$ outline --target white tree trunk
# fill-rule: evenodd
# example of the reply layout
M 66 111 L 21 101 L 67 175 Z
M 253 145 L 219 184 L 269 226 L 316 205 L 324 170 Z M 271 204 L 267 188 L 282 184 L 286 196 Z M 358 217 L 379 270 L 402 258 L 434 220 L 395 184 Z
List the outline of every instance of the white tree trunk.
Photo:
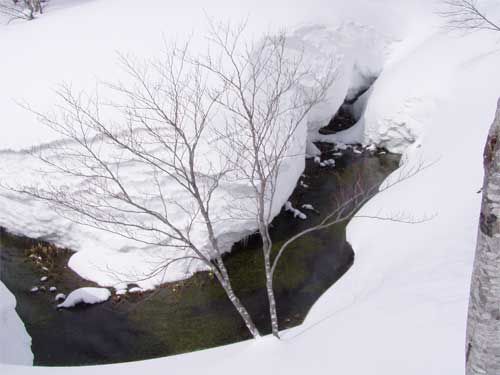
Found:
M 280 338 L 276 301 L 274 292 L 273 281 L 273 275 L 271 269 L 271 265 L 270 261 L 269 254 L 265 254 L 264 257 L 265 268 L 266 282 L 266 288 L 268 299 L 271 324 L 272 329 L 272 333 L 276 338 Z
M 466 375 L 473 375 L 479 374 L 496 375 L 500 374 L 500 219 L 500 101 L 499 101 L 495 120 L 489 133 L 484 153 L 484 164 L 485 174 L 483 186 L 483 196 L 477 244 L 472 279 L 467 328 L 466 353 Z
M 241 301 L 234 292 L 232 287 L 227 269 L 221 258 L 219 258 L 217 262 L 220 270 L 220 274 L 215 273 L 219 280 L 229 299 L 245 323 L 246 327 L 254 338 L 260 337 L 260 333 L 253 321 L 248 311 L 245 307 Z

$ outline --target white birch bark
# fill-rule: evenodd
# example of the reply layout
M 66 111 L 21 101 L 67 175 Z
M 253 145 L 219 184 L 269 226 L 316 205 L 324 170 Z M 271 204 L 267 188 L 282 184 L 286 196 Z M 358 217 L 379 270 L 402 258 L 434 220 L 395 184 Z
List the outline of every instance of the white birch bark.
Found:
M 483 196 L 476 251 L 472 279 L 467 328 L 466 351 L 466 375 L 473 375 L 479 374 L 496 375 L 500 374 L 500 219 L 500 101 L 499 101 L 495 120 L 490 130 L 484 152 L 484 163 L 485 175 L 483 185 Z

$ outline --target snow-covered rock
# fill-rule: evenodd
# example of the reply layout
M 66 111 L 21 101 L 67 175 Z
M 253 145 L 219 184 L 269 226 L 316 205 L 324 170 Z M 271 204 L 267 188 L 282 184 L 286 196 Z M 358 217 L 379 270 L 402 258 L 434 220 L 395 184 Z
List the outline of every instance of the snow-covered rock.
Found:
M 58 308 L 70 308 L 76 305 L 81 303 L 86 304 L 94 304 L 101 303 L 107 301 L 111 297 L 111 293 L 108 289 L 104 288 L 84 287 L 73 291 L 67 296 L 63 303 L 57 305 Z
M 301 207 L 304 209 L 308 210 L 315 211 L 315 208 L 310 204 L 303 204 Z
M 366 149 L 366 150 L 370 152 L 374 152 L 378 149 L 377 148 L 375 144 L 371 144 L 367 146 Z
M 337 164 L 336 163 L 334 159 L 326 159 L 321 162 L 320 161 L 320 166 L 323 167 L 333 167 Z
M 304 213 L 297 209 L 293 207 L 292 203 L 289 201 L 287 201 L 284 206 L 285 210 L 290 212 L 293 214 L 294 218 L 298 218 L 302 220 L 306 220 L 307 219 L 307 215 L 304 214 Z
M 66 299 L 66 295 L 62 293 L 58 293 L 55 297 L 54 299 L 57 303 L 58 302 L 62 301 Z

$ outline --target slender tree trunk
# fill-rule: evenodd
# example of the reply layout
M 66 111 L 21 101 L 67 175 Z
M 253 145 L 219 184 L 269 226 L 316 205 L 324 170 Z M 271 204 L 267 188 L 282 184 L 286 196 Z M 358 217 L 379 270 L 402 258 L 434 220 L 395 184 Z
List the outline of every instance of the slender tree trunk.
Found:
M 275 337 L 280 338 L 279 333 L 278 317 L 277 312 L 276 303 L 273 286 L 273 276 L 271 270 L 271 265 L 270 258 L 269 254 L 265 254 L 264 257 L 265 266 L 266 282 L 266 289 L 268 298 L 271 323 L 272 329 L 272 333 Z
M 262 242 L 262 248 L 264 263 L 266 286 L 266 291 L 268 299 L 270 319 L 271 323 L 272 333 L 276 338 L 280 339 L 279 330 L 278 317 L 273 285 L 273 278 L 271 262 L 272 244 L 272 239 L 269 232 L 269 224 L 267 219 L 266 221 L 266 204 L 265 199 L 267 180 L 264 173 L 260 167 L 258 173 L 260 181 L 260 188 L 257 193 L 258 215 L 258 221 L 259 231 Z M 270 211 L 272 207 L 272 197 L 269 206 Z M 258 155 L 258 151 L 254 150 L 254 154 Z M 260 161 L 257 166 L 261 166 Z
M 260 337 L 260 334 L 251 317 L 248 311 L 234 292 L 229 277 L 227 270 L 222 260 L 218 260 L 217 264 L 220 271 L 220 278 L 219 280 L 222 286 L 231 302 L 238 312 L 244 321 L 247 328 L 254 338 Z
M 466 375 L 500 375 L 500 219 L 500 101 L 499 101 L 496 117 L 489 133 L 484 153 L 484 163 L 485 175 L 483 185 L 483 195 L 477 244 L 472 279 L 467 328 L 466 351 Z
M 272 240 L 267 226 L 262 216 L 260 226 L 260 231 L 261 237 L 263 244 L 263 254 L 265 271 L 266 285 L 266 290 L 268 298 L 270 318 L 272 330 L 272 333 L 275 337 L 280 338 L 279 333 L 278 317 L 277 313 L 276 302 L 274 293 L 273 282 L 273 277 L 271 264 Z
M 223 260 L 221 257 L 221 253 L 218 241 L 215 235 L 211 219 L 208 211 L 205 207 L 205 203 L 201 197 L 197 184 L 193 183 L 193 188 L 195 191 L 195 197 L 198 201 L 201 213 L 204 219 L 208 233 L 209 239 L 216 254 L 216 260 L 218 271 L 221 273 L 216 273 L 218 279 L 221 285 L 222 286 L 231 302 L 245 323 L 247 328 L 254 338 L 260 337 L 260 333 L 257 328 L 251 316 L 237 295 L 235 294 L 231 284 L 228 272 Z M 196 181 L 196 178 L 194 164 L 194 155 L 191 155 L 190 160 L 190 172 L 192 181 Z

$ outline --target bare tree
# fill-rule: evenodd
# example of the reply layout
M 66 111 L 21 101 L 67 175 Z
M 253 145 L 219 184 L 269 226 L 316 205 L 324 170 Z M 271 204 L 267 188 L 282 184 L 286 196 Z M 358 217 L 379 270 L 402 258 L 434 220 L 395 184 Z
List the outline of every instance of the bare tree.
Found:
M 273 284 L 275 270 L 283 253 L 291 243 L 306 234 L 326 228 L 350 218 L 377 190 L 376 186 L 367 188 L 359 181 L 357 188 L 332 212 L 328 213 L 320 223 L 290 238 L 277 252 L 273 254 L 273 243 L 269 229 L 270 223 L 281 207 L 276 206 L 282 202 L 283 186 L 291 183 L 281 179 L 284 172 L 294 164 L 300 164 L 305 157 L 304 143 L 307 116 L 314 107 L 325 100 L 329 90 L 335 82 L 338 58 L 334 55 L 319 69 L 312 69 L 306 60 L 302 50 L 289 46 L 286 34 L 267 35 L 256 44 L 244 45 L 241 41 L 244 25 L 234 29 L 226 24 L 217 24 L 212 22 L 208 41 L 222 53 L 215 58 L 200 59 L 195 62 L 214 74 L 223 94 L 215 100 L 226 111 L 225 128 L 220 137 L 227 145 L 237 173 L 237 178 L 250 186 L 250 190 L 233 196 L 235 217 L 241 218 L 252 218 L 257 224 L 257 229 L 262 241 L 262 248 L 272 333 L 279 338 L 278 316 Z M 393 221 L 417 222 L 410 218 L 392 216 Z M 249 197 L 254 203 L 249 207 L 245 204 Z M 401 181 L 414 174 L 410 173 L 397 180 Z M 241 198 L 245 203 L 238 204 Z
M 229 24 L 218 24 L 210 22 L 209 42 L 221 53 L 215 57 L 211 56 L 195 60 L 197 64 L 214 74 L 223 95 L 216 98 L 217 103 L 225 110 L 226 116 L 225 120 L 226 126 L 221 135 L 232 155 L 229 159 L 234 161 L 234 168 L 238 170 L 237 178 L 251 187 L 250 193 L 246 192 L 241 197 L 235 197 L 235 216 L 253 219 L 256 223 L 261 238 L 271 322 L 273 335 L 279 338 L 278 319 L 272 279 L 272 266 L 271 262 L 272 242 L 269 230 L 269 224 L 278 210 L 276 197 L 279 186 L 279 176 L 285 163 L 301 162 L 305 157 L 301 147 L 293 146 L 304 144 L 303 134 L 298 132 L 300 127 L 305 128 L 308 114 L 313 107 L 325 99 L 328 90 L 334 82 L 335 78 L 337 57 L 333 55 L 330 61 L 320 71 L 311 69 L 307 64 L 301 51 L 291 52 L 284 33 L 264 36 L 258 43 L 245 45 L 242 41 L 242 35 L 245 25 L 233 29 Z M 254 202 L 250 207 L 237 204 L 241 198 L 246 202 L 249 198 Z
M 222 256 L 222 252 L 214 230 L 211 203 L 220 183 L 229 171 L 229 163 L 222 158 L 218 163 L 206 162 L 207 147 L 209 143 L 208 130 L 212 125 L 220 93 L 207 87 L 207 75 L 200 68 L 188 63 L 186 46 L 181 49 L 172 47 L 161 61 L 139 63 L 123 56 L 122 63 L 132 83 L 128 85 L 118 84 L 109 86 L 118 102 L 104 103 L 98 97 L 86 97 L 82 94 L 76 95 L 70 87 L 64 85 L 58 92 L 62 104 L 54 115 L 35 112 L 42 122 L 67 140 L 33 151 L 44 163 L 52 181 L 62 177 L 63 184 L 46 183 L 36 186 L 26 186 L 17 190 L 48 202 L 62 215 L 75 222 L 122 236 L 148 245 L 163 246 L 173 250 L 172 256 L 161 263 L 153 273 L 165 272 L 174 262 L 198 260 L 213 272 L 253 336 L 257 337 L 259 333 L 246 309 L 234 292 Z M 151 187 L 145 191 L 137 188 L 124 170 L 126 165 L 133 165 L 151 176 Z M 210 249 L 203 248 L 192 238 L 194 226 L 200 222 L 204 224 L 210 243 Z M 167 183 L 189 198 L 189 203 L 180 203 L 178 196 L 172 196 L 164 189 Z M 106 110 L 119 113 L 122 119 L 118 123 L 105 118 L 101 113 Z M 205 164 L 204 170 L 200 171 L 199 164 Z M 180 213 L 185 219 L 178 221 Z
M 10 21 L 16 19 L 20 19 L 33 20 L 36 14 L 42 14 L 45 1 L 41 0 L 0 0 L 0 14 L 4 14 L 10 18 Z
M 447 26 L 453 29 L 468 31 L 486 30 L 493 31 L 500 31 L 500 24 L 489 18 L 485 11 L 480 8 L 476 0 L 443 0 L 445 8 L 439 13 L 447 19 Z
M 257 43 L 244 43 L 243 36 L 245 25 L 235 28 L 227 24 L 212 24 L 208 35 L 209 51 L 201 57 L 189 54 L 189 45 L 169 47 L 161 60 L 141 62 L 125 55 L 120 58 L 130 82 L 105 85 L 112 102 L 102 101 L 97 93 L 92 96 L 77 94 L 68 86 L 62 86 L 58 93 L 61 103 L 53 114 L 40 113 L 27 106 L 47 126 L 61 135 L 64 140 L 32 150 L 43 163 L 47 179 L 36 185 L 9 188 L 46 201 L 61 215 L 74 222 L 121 236 L 147 245 L 167 248 L 171 255 L 159 263 L 144 279 L 163 274 L 176 262 L 200 262 L 214 274 L 253 337 L 259 336 L 259 332 L 247 310 L 236 295 L 222 257 L 224 250 L 217 235 L 216 224 L 226 220 L 250 220 L 256 224 L 263 243 L 263 256 L 272 333 L 279 338 L 278 318 L 272 278 L 282 254 L 293 241 L 307 234 L 349 219 L 374 192 L 376 188 L 366 189 L 360 184 L 354 194 L 315 226 L 291 238 L 274 254 L 269 224 L 280 208 L 284 186 L 291 183 L 282 179 L 288 168 L 303 161 L 307 115 L 313 107 L 325 99 L 329 89 L 335 82 L 337 61 L 335 56 L 321 68 L 312 69 L 305 61 L 302 51 L 289 48 L 285 34 L 267 35 Z M 246 187 L 241 195 L 234 193 L 229 216 L 222 218 L 213 211 L 214 197 L 221 192 L 221 186 L 235 182 Z M 138 187 L 130 175 L 135 169 L 149 176 L 150 184 Z M 210 245 L 205 247 L 197 238 L 201 225 Z M 397 216 L 387 217 L 373 216 L 380 219 L 409 222 L 416 221 Z

